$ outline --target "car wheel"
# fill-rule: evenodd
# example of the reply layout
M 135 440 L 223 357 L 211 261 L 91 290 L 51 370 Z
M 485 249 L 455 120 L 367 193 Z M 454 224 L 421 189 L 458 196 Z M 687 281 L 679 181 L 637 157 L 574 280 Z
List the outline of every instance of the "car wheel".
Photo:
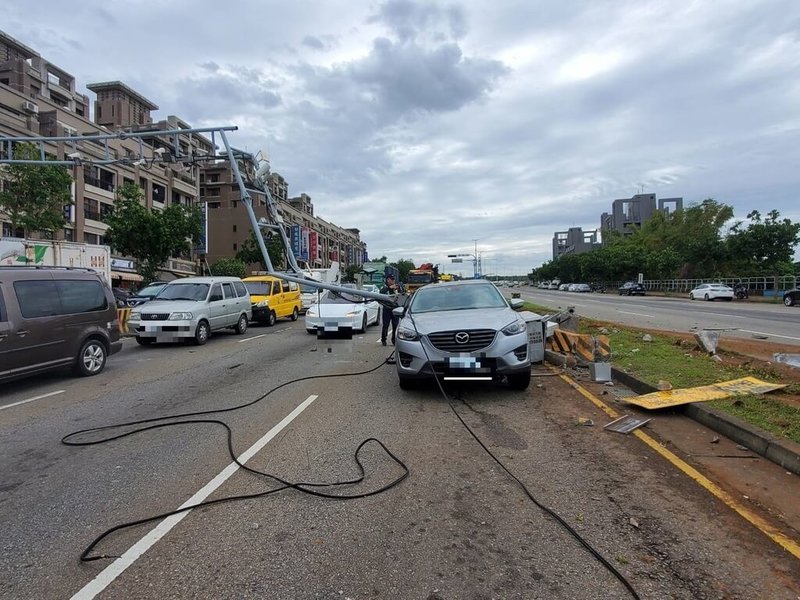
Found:
M 691 292 L 689 295 L 689 299 L 692 300 L 694 300 L 694 296 Z
M 362 319 L 362 323 L 360 329 L 357 331 L 360 333 L 366 333 L 367 329 L 367 315 L 365 312 Z
M 783 302 L 785 306 L 789 307 L 794 306 L 795 303 L 793 298 L 791 295 L 787 294 L 788 295 L 784 296 Z
M 292 313 L 291 318 L 292 321 L 297 321 L 297 320 L 299 316 L 299 311 L 297 307 L 295 306 Z
M 275 311 L 271 310 L 270 309 L 266 322 L 268 326 L 274 326 L 276 322 L 277 318 Z
M 706 301 L 710 301 L 709 295 L 706 293 L 704 296 L 704 300 Z
M 83 343 L 78 354 L 76 366 L 76 372 L 82 376 L 91 376 L 99 374 L 104 368 L 107 358 L 107 351 L 103 342 L 97 339 L 89 339 Z
M 417 383 L 416 379 L 408 376 L 402 375 L 398 375 L 399 383 L 399 387 L 403 390 L 411 390 L 417 388 Z
M 524 390 L 528 388 L 530 383 L 531 377 L 531 370 L 524 371 L 526 372 L 516 374 L 508 375 L 507 380 L 510 388 L 516 390 Z
M 137 336 L 135 339 L 136 339 L 137 344 L 144 346 L 153 344 L 155 340 L 152 338 L 145 338 Z
M 235 329 L 236 333 L 241 335 L 245 333 L 248 327 L 248 320 L 246 315 L 242 314 L 238 321 Z
M 199 346 L 200 345 L 204 345 L 208 340 L 210 333 L 210 329 L 209 324 L 205 321 L 200 321 L 197 326 L 194 337 L 194 344 Z

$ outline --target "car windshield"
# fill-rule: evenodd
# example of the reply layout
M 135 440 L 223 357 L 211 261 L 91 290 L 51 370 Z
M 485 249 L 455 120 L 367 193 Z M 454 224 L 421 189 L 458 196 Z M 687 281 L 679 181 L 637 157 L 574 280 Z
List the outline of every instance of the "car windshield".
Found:
M 300 289 L 302 293 L 316 293 L 319 288 L 310 285 L 304 284 L 300 284 Z
M 245 286 L 248 292 L 251 296 L 254 295 L 262 296 L 265 295 L 270 295 L 270 291 L 272 286 L 272 281 L 244 281 Z
M 414 294 L 410 308 L 411 312 L 420 313 L 439 311 L 462 310 L 488 308 L 502 308 L 508 306 L 505 300 L 498 290 L 492 285 L 479 285 L 463 284 L 465 285 L 430 286 L 420 289 Z
M 135 294 L 138 296 L 143 296 L 150 297 L 154 296 L 162 289 L 166 286 L 166 283 L 160 284 L 149 285 L 142 289 Z
M 365 299 L 363 297 L 345 293 L 334 293 L 330 291 L 326 291 L 320 298 L 320 304 L 359 304 L 364 303 Z
M 163 290 L 157 295 L 156 299 L 161 300 L 189 300 L 196 301 L 205 300 L 208 294 L 209 284 L 205 283 L 174 283 L 165 286 Z

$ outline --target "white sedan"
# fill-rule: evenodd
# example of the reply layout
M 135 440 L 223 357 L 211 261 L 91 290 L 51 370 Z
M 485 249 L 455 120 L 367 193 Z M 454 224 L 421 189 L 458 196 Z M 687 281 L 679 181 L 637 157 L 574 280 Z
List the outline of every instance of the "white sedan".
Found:
M 341 294 L 326 290 L 321 296 L 319 300 L 309 307 L 305 315 L 305 326 L 308 333 L 313 334 L 318 331 L 334 333 L 346 330 L 364 333 L 369 325 L 379 323 L 381 308 L 379 302 L 372 300 L 366 301 L 364 297 L 341 293 Z
M 727 301 L 731 301 L 734 296 L 734 290 L 727 285 L 715 283 L 705 283 L 699 285 L 689 292 L 689 296 L 690 300 L 701 299 L 708 301 L 714 300 L 721 298 Z

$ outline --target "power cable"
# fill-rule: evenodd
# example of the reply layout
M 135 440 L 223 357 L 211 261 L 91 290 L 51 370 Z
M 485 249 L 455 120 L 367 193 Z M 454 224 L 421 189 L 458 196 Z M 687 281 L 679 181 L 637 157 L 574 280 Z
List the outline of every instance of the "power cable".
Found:
M 194 509 L 223 503 L 264 497 L 288 489 L 292 489 L 314 496 L 337 500 L 349 500 L 368 497 L 387 491 L 397 485 L 410 474 L 408 467 L 379 440 L 373 437 L 367 438 L 359 444 L 354 453 L 354 459 L 360 473 L 358 477 L 349 480 L 332 482 L 291 482 L 279 476 L 252 468 L 239 461 L 233 447 L 233 432 L 228 424 L 218 419 L 186 419 L 186 417 L 195 417 L 235 411 L 251 406 L 261 401 L 277 390 L 294 383 L 315 379 L 366 375 L 386 365 L 391 356 L 375 367 L 361 372 L 308 376 L 288 381 L 274 387 L 254 400 L 231 407 L 206 411 L 197 411 L 127 422 L 75 431 L 64 436 L 60 441 L 67 446 L 88 446 L 102 444 L 146 431 L 182 425 L 212 424 L 222 426 L 226 431 L 228 452 L 232 460 L 242 469 L 259 476 L 269 478 L 280 484 L 277 488 L 253 494 L 234 495 L 202 502 L 165 513 L 117 525 L 106 530 L 88 545 L 80 555 L 81 562 L 89 562 L 102 559 L 120 558 L 116 555 L 104 554 L 91 555 L 94 548 L 110 535 L 118 531 L 151 522 Z M 366 475 L 360 456 L 363 447 L 371 442 L 378 444 L 393 462 L 402 469 L 402 474 L 386 484 L 373 490 L 351 494 L 337 494 L 320 491 L 310 488 L 329 488 L 354 485 L 362 482 Z M 137 425 L 146 425 L 123 433 L 89 441 L 76 441 L 72 439 L 80 435 L 112 430 Z M 184 419 L 179 421 L 167 421 L 171 419 Z
M 458 412 L 444 388 L 422 341 L 422 337 L 417 328 L 409 306 L 406 313 L 415 331 L 420 340 L 420 344 L 440 392 L 457 418 L 470 435 L 489 456 L 522 490 L 525 495 L 539 508 L 549 515 L 569 533 L 621 582 L 624 586 L 636 600 L 640 600 L 640 597 L 628 580 L 604 557 L 590 545 L 588 541 L 584 538 L 559 515 L 552 509 L 543 504 L 534 496 L 523 482 L 515 475 L 506 466 L 484 443 Z M 462 398 L 458 398 L 466 407 L 471 408 Z

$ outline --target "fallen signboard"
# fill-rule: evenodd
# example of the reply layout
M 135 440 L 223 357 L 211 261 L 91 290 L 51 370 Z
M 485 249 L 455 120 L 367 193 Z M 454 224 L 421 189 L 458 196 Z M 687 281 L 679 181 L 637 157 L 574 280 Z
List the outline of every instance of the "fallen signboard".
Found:
M 753 377 L 746 377 L 738 379 L 691 388 L 664 390 L 637 396 L 621 398 L 622 401 L 650 410 L 670 407 L 688 403 L 699 402 L 736 396 L 752 394 L 761 394 L 786 387 L 786 384 L 778 384 L 766 382 Z

